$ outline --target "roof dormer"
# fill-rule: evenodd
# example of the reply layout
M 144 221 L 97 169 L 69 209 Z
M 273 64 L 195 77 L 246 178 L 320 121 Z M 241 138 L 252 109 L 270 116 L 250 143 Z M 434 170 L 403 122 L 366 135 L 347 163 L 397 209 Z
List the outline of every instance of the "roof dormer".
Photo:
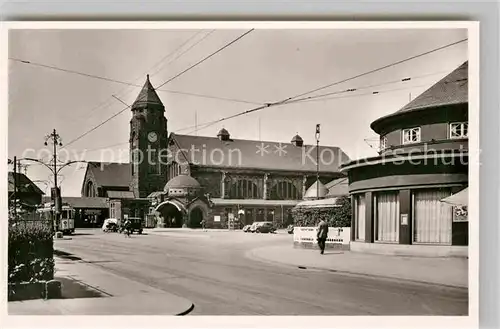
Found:
M 229 141 L 230 139 L 230 135 L 228 131 L 224 128 L 223 128 L 218 132 L 217 137 L 222 141 Z
M 303 145 L 303 139 L 297 134 L 292 138 L 291 142 L 292 144 L 298 147 L 302 147 Z

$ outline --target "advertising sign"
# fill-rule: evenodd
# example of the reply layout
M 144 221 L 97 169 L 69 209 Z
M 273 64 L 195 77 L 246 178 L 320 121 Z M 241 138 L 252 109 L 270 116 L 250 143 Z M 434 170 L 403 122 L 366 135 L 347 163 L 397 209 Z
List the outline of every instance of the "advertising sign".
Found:
M 401 214 L 401 225 L 408 225 L 408 214 Z
M 468 221 L 468 213 L 467 206 L 454 206 L 453 209 L 453 221 L 456 222 L 463 222 Z

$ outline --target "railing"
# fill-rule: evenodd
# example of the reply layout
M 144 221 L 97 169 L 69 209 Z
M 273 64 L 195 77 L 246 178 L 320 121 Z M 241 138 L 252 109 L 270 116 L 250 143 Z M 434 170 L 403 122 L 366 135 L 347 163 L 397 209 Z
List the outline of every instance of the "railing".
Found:
M 23 225 L 26 227 L 30 226 L 39 225 L 43 227 L 52 227 L 53 223 L 52 219 L 48 219 L 43 217 L 40 213 L 34 212 L 28 212 L 26 213 L 19 213 L 15 216 L 13 215 L 9 216 L 9 226 L 16 226 Z

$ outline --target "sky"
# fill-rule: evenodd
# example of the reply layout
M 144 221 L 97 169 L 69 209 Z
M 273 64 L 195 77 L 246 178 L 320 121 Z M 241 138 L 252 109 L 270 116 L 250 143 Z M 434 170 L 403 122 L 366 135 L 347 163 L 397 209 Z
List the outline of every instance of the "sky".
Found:
M 275 102 L 310 91 L 451 43 L 467 38 L 467 31 L 463 29 L 344 29 L 304 30 L 280 29 L 276 30 L 256 29 L 230 46 L 160 88 L 158 94 L 165 106 L 169 132 L 191 133 L 203 136 L 215 136 L 222 127 L 226 128 L 233 138 L 283 142 L 288 143 L 297 132 L 307 144 L 315 143 L 315 125 L 321 123 L 321 145 L 339 146 L 351 159 L 377 155 L 378 137 L 368 126 L 377 118 L 395 112 L 467 60 L 467 42 L 462 43 L 356 79 L 330 87 L 307 96 L 353 89 L 357 91 L 291 104 L 273 107 L 225 121 L 195 132 L 190 127 L 215 120 L 254 108 L 259 104 Z M 27 156 L 49 161 L 49 148 L 44 146 L 45 136 L 56 129 L 64 146 L 60 152 L 61 159 L 127 162 L 128 158 L 128 143 L 131 113 L 128 109 L 78 140 L 71 142 L 123 109 L 135 100 L 148 73 L 153 86 L 159 86 L 247 31 L 238 29 L 208 30 L 13 30 L 9 31 L 8 104 L 8 158 Z M 63 196 L 80 196 L 86 165 L 72 165 L 62 170 L 59 179 Z M 27 169 L 27 175 L 45 191 L 53 183 L 49 169 L 32 163 Z M 19 62 L 11 59 L 17 59 L 139 85 L 136 87 Z M 411 77 L 410 81 L 399 81 Z

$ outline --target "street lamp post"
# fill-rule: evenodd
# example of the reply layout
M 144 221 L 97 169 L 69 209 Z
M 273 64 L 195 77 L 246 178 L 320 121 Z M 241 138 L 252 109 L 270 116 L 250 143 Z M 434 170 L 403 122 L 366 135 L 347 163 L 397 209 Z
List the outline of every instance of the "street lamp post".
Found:
M 318 201 L 320 197 L 319 194 L 319 147 L 320 129 L 320 124 L 317 124 L 316 127 L 316 131 L 315 135 L 316 139 L 316 174 L 317 182 L 316 180 L 317 188 L 317 197 Z
M 62 206 L 60 196 L 60 191 L 58 186 L 57 177 L 62 169 L 72 164 L 77 163 L 87 163 L 83 160 L 72 160 L 62 164 L 58 168 L 57 161 L 56 146 L 62 146 L 61 139 L 54 129 L 53 133 L 46 137 L 45 145 L 48 145 L 47 141 L 50 139 L 55 143 L 54 147 L 53 164 L 48 164 L 43 161 L 38 159 L 25 157 L 26 158 L 20 158 L 14 157 L 14 161 L 9 159 L 8 162 L 9 164 L 14 163 L 14 172 L 16 172 L 21 160 L 27 161 L 31 161 L 39 163 L 43 165 L 53 174 L 54 180 L 54 188 L 55 206 L 54 213 L 56 227 L 53 226 L 53 230 L 57 231 L 59 228 L 59 215 L 61 210 L 60 207 Z M 14 192 L 16 192 L 17 186 L 17 181 L 14 181 Z M 45 181 L 44 182 L 48 184 L 49 184 Z
M 57 175 L 58 171 L 57 166 L 57 146 L 62 146 L 61 137 L 57 133 L 55 128 L 52 133 L 46 136 L 44 145 L 47 146 L 48 144 L 48 140 L 51 140 L 53 145 L 53 166 L 52 171 L 54 175 L 54 203 L 55 207 L 54 211 L 55 221 L 55 231 L 57 232 L 59 229 L 59 218 L 61 210 L 61 202 L 59 190 L 57 182 Z

